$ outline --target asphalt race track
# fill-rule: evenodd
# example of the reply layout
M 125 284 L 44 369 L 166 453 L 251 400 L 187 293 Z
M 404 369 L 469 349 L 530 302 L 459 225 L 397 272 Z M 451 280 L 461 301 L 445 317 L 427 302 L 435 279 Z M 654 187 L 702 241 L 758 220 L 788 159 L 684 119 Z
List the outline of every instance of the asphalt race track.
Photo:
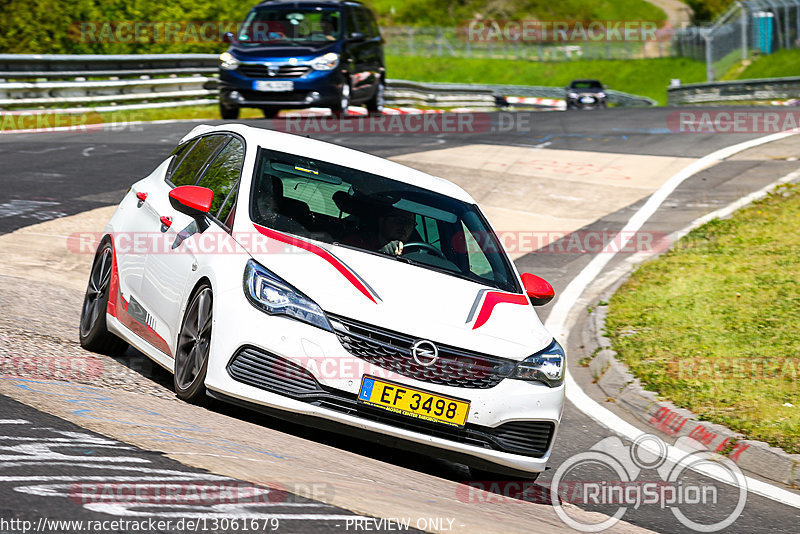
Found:
M 498 532 L 567 529 L 552 513 L 546 488 L 559 465 L 613 434 L 568 402 L 548 470 L 539 477 L 534 497 L 490 503 L 458 493 L 470 476 L 465 466 L 390 449 L 272 419 L 215 402 L 204 409 L 176 402 L 170 393 L 171 377 L 134 350 L 117 359 L 89 355 L 76 346 L 78 284 L 59 285 L 57 267 L 44 285 L 32 281 L 40 253 L 32 246 L 27 260 L 20 253 L 0 264 L 0 355 L 8 361 L 46 351 L 94 358 L 114 373 L 106 383 L 77 385 L 67 379 L 25 381 L 25 377 L 4 370 L 0 377 L 0 517 L 36 522 L 39 518 L 96 520 L 122 518 L 166 517 L 159 507 L 116 507 L 96 497 L 98 484 L 119 484 L 134 466 L 147 465 L 157 484 L 240 485 L 257 495 L 280 495 L 253 503 L 252 518 L 282 517 L 279 532 L 397 531 L 398 527 L 379 518 L 405 518 L 416 505 L 427 521 L 409 525 L 432 531 L 476 531 L 494 523 Z M 327 133 L 315 137 L 393 159 L 461 183 L 484 207 L 494 223 L 508 230 L 528 230 L 545 206 L 554 212 L 556 230 L 607 233 L 618 231 L 667 178 L 681 167 L 719 149 L 764 135 L 677 133 L 667 127 L 670 109 L 657 109 L 527 113 L 523 123 L 512 114 L 490 114 L 492 127 L 480 132 L 393 134 Z M 130 184 L 149 173 L 195 124 L 190 122 L 109 127 L 105 131 L 0 134 L 0 241 L 30 227 L 43 234 L 63 219 L 117 203 Z M 641 230 L 665 235 L 800 168 L 798 142 L 791 138 L 742 152 L 688 178 L 667 200 Z M 800 509 L 749 493 L 743 511 L 725 532 L 797 532 Z M 553 283 L 557 296 L 593 257 L 589 254 L 518 249 L 514 257 L 520 271 L 537 273 Z M 626 510 L 623 519 L 612 531 L 690 532 L 669 506 L 644 505 Z M 717 484 L 716 503 L 679 505 L 680 511 L 695 522 L 721 522 L 733 512 L 740 494 L 732 487 Z M 605 400 L 586 369 L 575 364 L 584 355 L 579 320 L 566 343 L 572 372 L 581 387 L 596 400 Z M 226 509 L 183 502 L 172 517 L 218 518 Z M 687 470 L 678 479 L 686 486 L 710 487 L 715 481 Z M 267 462 L 275 478 L 247 479 L 254 462 Z M 601 161 L 606 175 L 593 184 L 595 167 L 564 166 L 571 162 Z M 249 433 L 262 430 L 274 441 L 242 445 Z M 226 444 L 210 429 L 228 428 L 240 440 Z M 613 513 L 614 507 L 580 503 L 585 512 Z M 604 268 L 606 274 L 621 268 L 626 258 L 619 254 Z M 596 284 L 584 298 L 583 305 L 598 297 L 606 287 Z M 638 480 L 661 481 L 655 469 L 644 469 Z M 620 417 L 636 425 L 635 419 L 609 402 L 605 404 Z M 205 419 L 209 433 L 205 433 L 192 418 Z M 543 322 L 553 307 L 538 308 Z M 595 481 L 612 476 L 598 469 Z M 270 122 L 250 119 L 246 124 L 265 125 Z M 58 232 L 101 230 L 81 227 Z M 217 530 L 243 531 L 229 524 Z M 282 449 L 301 442 L 303 449 Z M 1 532 L 16 528 L 0 523 Z M 521 190 L 535 182 L 539 189 Z

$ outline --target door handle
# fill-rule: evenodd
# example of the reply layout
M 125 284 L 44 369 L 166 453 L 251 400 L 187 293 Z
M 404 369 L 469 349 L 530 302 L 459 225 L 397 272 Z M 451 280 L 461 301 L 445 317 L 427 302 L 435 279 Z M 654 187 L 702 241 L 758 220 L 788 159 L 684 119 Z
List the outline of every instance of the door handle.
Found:
M 148 195 L 146 195 L 148 194 L 143 192 L 139 192 L 135 194 L 138 200 L 137 208 L 141 208 L 143 204 L 146 200 Z
M 167 216 L 161 216 L 160 219 L 162 226 L 161 230 L 164 232 L 171 226 L 172 222 L 172 218 Z

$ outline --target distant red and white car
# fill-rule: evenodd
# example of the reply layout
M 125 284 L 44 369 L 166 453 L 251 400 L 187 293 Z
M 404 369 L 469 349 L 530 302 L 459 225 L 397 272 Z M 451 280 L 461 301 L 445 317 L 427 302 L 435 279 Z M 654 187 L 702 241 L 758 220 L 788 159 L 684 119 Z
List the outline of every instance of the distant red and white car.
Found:
M 519 275 L 476 202 L 455 184 L 377 157 L 319 141 L 240 125 L 196 126 L 149 176 L 133 184 L 108 224 L 94 260 L 79 327 L 82 347 L 99 352 L 120 351 L 129 343 L 172 372 L 177 396 L 194 403 L 207 395 L 289 419 L 451 459 L 494 473 L 533 476 L 545 468 L 563 411 L 565 352 L 543 327 L 533 307 L 553 298 L 552 286 L 532 274 Z

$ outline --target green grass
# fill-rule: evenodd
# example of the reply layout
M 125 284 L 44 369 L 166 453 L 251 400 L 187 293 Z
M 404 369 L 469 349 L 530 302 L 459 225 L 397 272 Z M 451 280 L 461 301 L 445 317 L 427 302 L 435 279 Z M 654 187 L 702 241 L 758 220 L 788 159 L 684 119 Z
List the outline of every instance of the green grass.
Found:
M 530 19 L 545 20 L 634 20 L 664 21 L 666 16 L 663 10 L 643 0 L 563 0 L 556 2 L 549 0 L 463 0 L 456 2 L 449 0 L 367 0 L 364 2 L 375 11 L 381 23 L 420 26 L 449 26 L 460 25 L 480 14 L 484 19 L 505 20 L 526 20 Z
M 724 220 L 716 220 L 694 231 L 677 243 L 675 249 L 638 269 L 612 298 L 606 324 L 614 349 L 647 388 L 712 422 L 723 424 L 751 438 L 764 441 L 792 453 L 800 453 L 800 245 L 800 186 L 782 186 L 777 192 Z
M 185 119 L 220 119 L 218 105 L 207 105 L 205 106 L 192 106 L 168 108 L 135 110 L 126 110 L 98 113 L 91 110 L 81 113 L 67 113 L 47 114 L 33 118 L 28 117 L 22 118 L 18 115 L 11 114 L 0 111 L 0 131 L 20 129 L 27 129 L 61 127 L 71 127 L 78 130 L 82 125 L 92 125 L 114 123 L 126 123 L 138 121 L 174 120 Z M 262 118 L 263 114 L 258 109 L 242 109 L 240 117 L 244 119 L 253 118 Z
M 564 87 L 573 79 L 586 78 L 597 78 L 611 89 L 650 97 L 662 104 L 666 104 L 666 88 L 671 78 L 680 78 L 685 84 L 705 81 L 705 64 L 683 58 L 646 59 L 629 61 L 619 60 L 609 60 L 554 62 L 544 62 L 455 58 L 429 58 L 390 56 L 386 59 L 388 77 L 425 82 L 483 83 L 556 86 Z
M 782 77 L 800 76 L 800 50 L 780 50 L 772 54 L 759 56 L 746 68 L 737 76 L 737 79 L 748 79 Z

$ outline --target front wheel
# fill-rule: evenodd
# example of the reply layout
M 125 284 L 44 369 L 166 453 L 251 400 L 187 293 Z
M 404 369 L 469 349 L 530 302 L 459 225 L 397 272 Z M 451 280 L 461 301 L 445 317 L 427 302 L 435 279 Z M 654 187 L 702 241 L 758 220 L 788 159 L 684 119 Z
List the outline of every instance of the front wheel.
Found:
M 224 120 L 236 120 L 239 118 L 240 108 L 238 107 L 228 107 L 224 105 L 224 104 L 220 102 L 219 106 L 221 118 Z
M 90 351 L 109 355 L 120 354 L 127 348 L 128 344 L 107 330 L 106 313 L 110 292 L 113 263 L 113 249 L 110 240 L 106 239 L 99 247 L 94 259 L 81 313 L 79 336 L 80 343 L 83 348 Z
M 280 111 L 280 109 L 279 108 L 275 108 L 269 107 L 271 108 L 262 108 L 262 111 L 265 119 L 273 119 L 277 117 Z
M 346 79 L 343 82 L 339 97 L 339 101 L 332 109 L 333 115 L 340 118 L 342 117 L 347 116 L 350 104 L 351 94 L 350 80 Z
M 175 356 L 174 383 L 175 392 L 179 398 L 191 403 L 197 403 L 205 397 L 205 379 L 207 371 L 210 348 L 213 317 L 213 297 L 211 288 L 207 285 L 202 285 L 192 298 L 185 314 L 178 340 L 178 344 Z

